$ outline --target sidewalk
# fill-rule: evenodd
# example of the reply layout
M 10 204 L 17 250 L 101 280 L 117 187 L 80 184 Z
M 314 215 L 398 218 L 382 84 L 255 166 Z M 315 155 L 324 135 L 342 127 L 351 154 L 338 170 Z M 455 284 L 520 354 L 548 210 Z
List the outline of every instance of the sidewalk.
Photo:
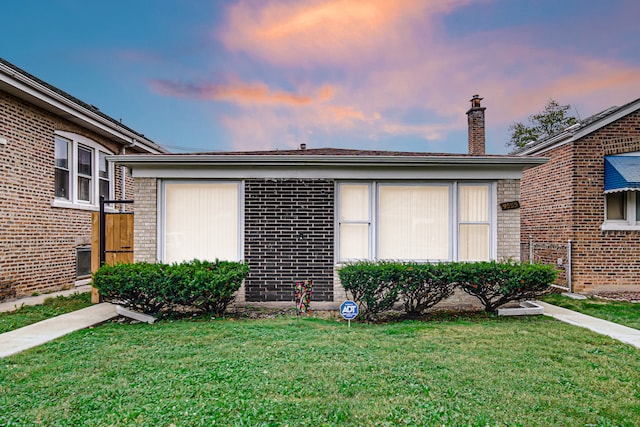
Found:
M 71 289 L 29 297 L 21 298 L 0 303 L 0 312 L 9 312 L 14 311 L 23 305 L 28 306 L 39 305 L 44 303 L 47 298 L 54 298 L 58 296 L 68 296 L 77 293 L 91 292 L 91 285 L 83 285 Z
M 109 303 L 101 303 L 70 313 L 58 316 L 8 332 L 0 335 L 0 358 L 6 357 L 53 340 L 75 331 L 89 327 L 106 321 L 117 316 L 115 306 Z
M 535 303 L 541 305 L 544 309 L 544 315 L 552 317 L 560 321 L 576 326 L 583 327 L 600 334 L 608 336 L 624 343 L 629 344 L 640 349 L 640 330 L 635 329 L 597 318 L 539 301 Z

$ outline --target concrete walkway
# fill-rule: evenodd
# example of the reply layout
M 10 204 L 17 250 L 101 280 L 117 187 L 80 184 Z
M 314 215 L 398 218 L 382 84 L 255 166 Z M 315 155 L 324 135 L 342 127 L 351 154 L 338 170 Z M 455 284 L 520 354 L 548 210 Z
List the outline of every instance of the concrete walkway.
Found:
M 552 317 L 560 321 L 573 325 L 585 328 L 597 333 L 608 336 L 624 343 L 629 344 L 640 349 L 640 330 L 635 329 L 615 323 L 590 316 L 543 302 L 537 301 L 535 302 L 544 308 L 544 315 Z
M 75 331 L 89 327 L 106 321 L 117 316 L 115 306 L 109 303 L 101 303 L 74 312 L 61 315 L 2 334 L 0 334 L 0 358 L 6 357 L 53 340 Z

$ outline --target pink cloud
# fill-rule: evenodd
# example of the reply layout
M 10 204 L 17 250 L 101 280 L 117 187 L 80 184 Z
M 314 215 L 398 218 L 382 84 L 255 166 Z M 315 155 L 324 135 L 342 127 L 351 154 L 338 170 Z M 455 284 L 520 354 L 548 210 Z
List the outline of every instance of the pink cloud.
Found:
M 242 107 L 240 114 L 223 120 L 240 148 L 296 147 L 301 140 L 311 142 L 319 134 L 367 137 L 373 142 L 382 135 L 416 136 L 426 141 L 439 141 L 449 133 L 466 129 L 466 111 L 472 94 L 480 94 L 487 109 L 487 127 L 505 129 L 510 124 L 540 110 L 550 97 L 577 107 L 584 116 L 638 97 L 639 66 L 609 57 L 595 57 L 559 46 L 551 48 L 539 47 L 535 41 L 546 29 L 532 26 L 471 33 L 463 38 L 445 34 L 442 17 L 471 3 L 486 2 L 491 0 L 428 1 L 420 0 L 303 0 L 295 1 L 273 0 L 269 2 L 240 0 L 228 7 L 225 24 L 216 35 L 228 51 L 243 53 L 257 63 L 267 63 L 281 72 L 281 76 L 293 90 L 284 92 L 263 83 L 233 82 L 227 85 L 157 85 L 156 90 L 175 96 L 191 96 L 236 103 Z M 300 70 L 330 70 L 324 80 L 299 82 Z M 410 121 L 405 117 L 408 111 L 424 113 L 422 121 L 413 113 Z M 505 141 L 489 142 L 502 148 Z
M 238 104 L 307 105 L 315 101 L 323 101 L 328 99 L 332 96 L 333 90 L 329 85 L 319 88 L 315 96 L 288 92 L 279 90 L 271 90 L 265 83 L 246 83 L 237 81 L 231 84 L 217 84 L 205 82 L 193 83 L 181 83 L 156 79 L 148 82 L 151 88 L 158 93 L 167 96 L 232 102 Z
M 239 1 L 228 8 L 227 23 L 217 35 L 230 51 L 242 51 L 268 62 L 292 66 L 362 64 L 364 60 L 378 57 L 383 49 L 394 46 L 395 50 L 384 52 L 392 55 L 403 48 L 408 37 L 406 21 L 416 22 L 421 18 L 429 21 L 431 16 L 446 12 L 474 0 L 356 0 L 302 0 L 293 2 L 280 0 L 271 2 Z

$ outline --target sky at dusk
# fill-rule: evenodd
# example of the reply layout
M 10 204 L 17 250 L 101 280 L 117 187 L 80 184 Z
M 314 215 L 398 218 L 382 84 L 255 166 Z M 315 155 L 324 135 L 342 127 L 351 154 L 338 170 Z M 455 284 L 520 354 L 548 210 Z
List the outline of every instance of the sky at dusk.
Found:
M 506 154 L 509 125 L 541 110 L 550 98 L 574 106 L 573 114 L 585 118 L 607 108 L 640 98 L 640 0 L 120 0 L 98 1 L 74 0 L 3 1 L 0 31 L 0 57 L 97 108 L 172 151 L 292 149 L 304 142 L 308 148 L 336 147 L 340 148 L 462 153 L 467 152 L 467 113 L 472 95 L 479 94 L 486 109 L 487 153 Z

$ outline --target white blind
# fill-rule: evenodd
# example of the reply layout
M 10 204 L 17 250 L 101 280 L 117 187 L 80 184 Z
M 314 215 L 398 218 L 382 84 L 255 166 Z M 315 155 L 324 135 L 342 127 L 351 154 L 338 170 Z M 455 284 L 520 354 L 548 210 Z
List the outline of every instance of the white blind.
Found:
M 341 260 L 368 259 L 369 255 L 370 214 L 369 211 L 370 206 L 369 197 L 369 185 L 355 184 L 340 184 L 339 243 L 339 256 Z
M 380 259 L 427 260 L 445 260 L 450 258 L 450 244 L 449 233 L 450 227 L 449 186 L 405 186 L 385 185 L 379 187 L 379 255 Z
M 179 262 L 194 259 L 208 260 L 212 261 L 216 259 L 232 261 L 239 261 L 239 220 L 238 199 L 239 185 L 235 183 L 165 183 L 165 251 L 164 262 Z
M 461 223 L 459 229 L 459 261 L 487 261 L 490 257 L 490 235 L 489 212 L 489 187 L 486 185 L 461 185 L 459 188 L 460 218 Z

